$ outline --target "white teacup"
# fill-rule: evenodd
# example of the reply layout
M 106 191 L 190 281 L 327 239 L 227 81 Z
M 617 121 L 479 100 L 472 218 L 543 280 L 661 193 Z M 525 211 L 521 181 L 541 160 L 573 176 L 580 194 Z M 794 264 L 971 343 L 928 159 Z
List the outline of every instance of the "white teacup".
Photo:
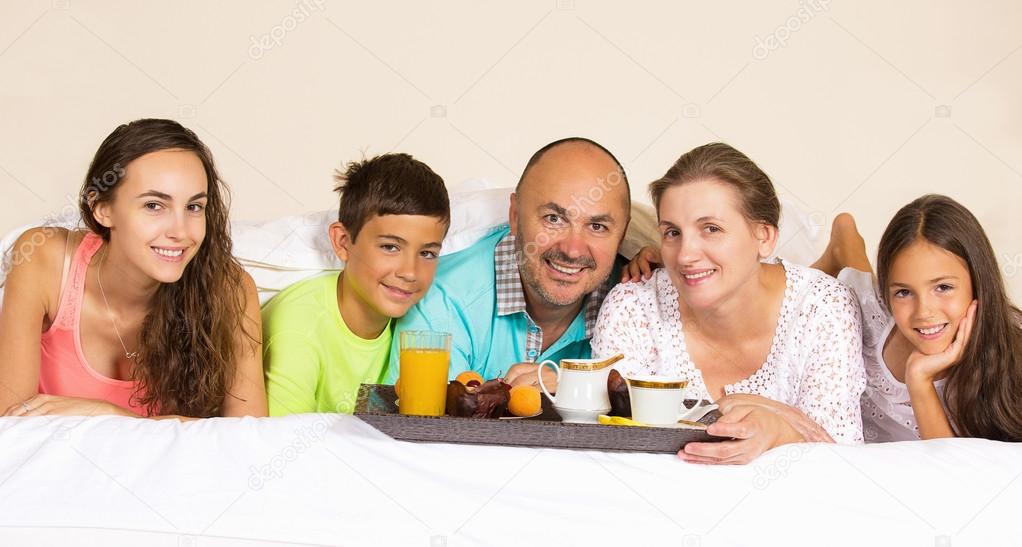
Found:
M 545 395 L 550 399 L 563 422 L 574 423 L 596 423 L 599 415 L 608 413 L 611 408 L 607 384 L 612 362 L 605 359 L 562 359 L 559 366 L 552 361 L 543 361 L 537 369 L 537 375 L 540 387 Z M 542 370 L 545 365 L 557 370 L 557 385 L 556 396 L 551 394 L 543 383 Z
M 649 425 L 675 425 L 680 420 L 696 421 L 716 406 L 701 406 L 697 403 L 690 409 L 683 406 L 686 396 L 688 383 L 687 379 L 662 377 L 625 377 L 628 387 L 633 420 Z M 693 398 L 698 400 L 698 394 L 693 394 Z

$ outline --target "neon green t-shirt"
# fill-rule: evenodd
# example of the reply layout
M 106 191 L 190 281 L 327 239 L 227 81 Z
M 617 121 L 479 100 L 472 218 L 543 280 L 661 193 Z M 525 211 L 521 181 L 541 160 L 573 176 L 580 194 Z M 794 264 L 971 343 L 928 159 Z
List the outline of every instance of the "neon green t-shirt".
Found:
M 343 320 L 337 305 L 338 272 L 298 282 L 277 295 L 262 308 L 263 353 L 269 414 L 275 416 L 313 412 L 330 412 L 353 413 L 360 383 L 378 383 L 388 361 L 392 337 L 392 321 L 376 339 L 363 339 L 351 332 Z

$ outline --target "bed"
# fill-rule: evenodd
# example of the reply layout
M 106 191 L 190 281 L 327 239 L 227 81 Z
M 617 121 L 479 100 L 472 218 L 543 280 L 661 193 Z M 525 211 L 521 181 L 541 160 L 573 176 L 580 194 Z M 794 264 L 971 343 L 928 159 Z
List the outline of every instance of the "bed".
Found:
M 228 418 L 190 422 L 141 420 L 118 417 L 0 418 L 0 545 L 64 545 L 240 546 L 281 544 L 465 546 L 472 545 L 680 545 L 685 547 L 727 545 L 1008 545 L 1022 542 L 1016 517 L 1022 500 L 1022 445 L 970 439 L 849 446 L 809 444 L 778 447 L 747 466 L 719 467 L 687 464 L 670 455 L 396 442 L 353 416 L 309 414 L 274 419 Z
M 65 545 L 243 546 L 293 544 L 324 545 L 621 545 L 666 544 L 686 546 L 795 544 L 862 545 L 866 543 L 937 546 L 1022 544 L 1014 517 L 1022 503 L 1022 445 L 966 439 L 864 446 L 798 445 L 777 448 L 744 467 L 708 467 L 686 464 L 668 455 L 395 442 L 353 416 L 312 414 L 272 419 L 214 419 L 187 423 L 108 417 L 0 418 L 0 546 Z M 257 223 L 234 222 L 235 252 L 260 286 L 263 301 L 296 280 L 341 267 L 329 251 L 324 229 L 336 213 L 327 211 Z M 483 181 L 452 195 L 452 227 L 444 246 L 445 254 L 463 248 L 505 219 L 509 189 L 493 188 Z M 821 223 L 785 202 L 779 255 L 803 265 L 815 258 Z M 656 238 L 655 215 L 649 206 L 636 203 L 623 254 L 629 255 Z M 74 212 L 49 218 L 51 224 L 74 226 Z M 24 228 L 10 232 L 0 245 L 7 250 Z

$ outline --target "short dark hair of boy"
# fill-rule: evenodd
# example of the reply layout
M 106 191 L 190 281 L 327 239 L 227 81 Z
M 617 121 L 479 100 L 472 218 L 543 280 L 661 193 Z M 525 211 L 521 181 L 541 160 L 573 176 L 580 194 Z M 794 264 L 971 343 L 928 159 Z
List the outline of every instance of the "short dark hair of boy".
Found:
M 354 241 L 366 221 L 377 215 L 417 215 L 435 217 L 450 226 L 450 207 L 448 193 L 443 179 L 424 163 L 403 152 L 377 156 L 370 159 L 348 163 L 344 171 L 336 170 L 334 178 L 337 183 L 334 190 L 340 194 L 339 219 Z

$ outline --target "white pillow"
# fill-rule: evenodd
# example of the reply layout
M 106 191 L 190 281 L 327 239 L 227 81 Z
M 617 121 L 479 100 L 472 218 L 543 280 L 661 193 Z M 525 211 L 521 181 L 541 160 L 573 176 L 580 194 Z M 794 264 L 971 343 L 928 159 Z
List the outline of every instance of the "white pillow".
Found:
M 264 223 L 234 223 L 234 244 L 235 254 L 255 280 L 263 302 L 293 283 L 326 271 L 336 271 L 343 268 L 343 263 L 334 254 L 327 236 L 327 226 L 337 219 L 337 209 L 286 217 Z M 483 188 L 450 193 L 451 225 L 443 244 L 441 255 L 450 254 L 464 249 L 506 223 L 510 196 L 513 188 L 488 188 L 486 184 L 474 181 L 470 186 Z M 780 221 L 780 243 L 774 255 L 802 265 L 812 264 L 816 257 L 814 242 L 820 228 L 812 224 L 806 214 L 789 201 L 782 198 L 782 213 Z M 633 201 L 631 222 L 618 252 L 629 259 L 645 246 L 659 244 L 659 235 L 656 213 L 651 205 Z
M 781 207 L 781 214 L 779 222 L 779 242 L 773 256 L 780 257 L 797 264 L 808 266 L 815 262 L 821 254 L 818 245 L 821 232 L 821 223 L 824 219 L 821 214 L 810 215 L 800 208 L 797 204 L 783 196 L 779 196 Z
M 337 220 L 337 208 L 303 215 L 293 215 L 261 223 L 232 222 L 234 254 L 254 279 L 259 289 L 260 301 L 264 302 L 281 290 L 294 283 L 327 271 L 336 271 L 343 268 L 343 262 L 334 254 L 327 232 L 328 226 Z M 454 193 L 450 194 L 451 210 L 451 225 L 443 242 L 441 255 L 450 254 L 466 248 L 507 222 L 507 217 L 510 189 L 497 188 Z
M 327 227 L 337 219 L 337 209 L 293 215 L 262 222 L 232 221 L 234 254 L 256 282 L 262 303 L 291 284 L 322 273 L 343 269 L 343 263 L 334 254 L 327 235 Z M 450 254 L 464 249 L 507 222 L 509 198 L 513 188 L 494 188 L 484 179 L 472 179 L 457 186 L 460 190 L 450 193 L 451 225 L 443 244 L 441 255 Z M 802 210 L 788 200 L 781 198 L 780 243 L 775 254 L 795 263 L 806 265 L 816 259 L 815 240 L 820 230 Z M 633 201 L 631 222 L 620 249 L 622 255 L 631 259 L 643 246 L 659 244 L 656 213 L 650 204 Z M 10 232 L 0 242 L 0 248 L 4 249 L 4 267 L 0 274 L 0 288 L 8 270 L 11 248 L 21 233 L 35 226 L 48 225 L 69 228 L 81 227 L 77 210 L 67 210 L 60 214 L 51 216 L 38 223 L 26 225 Z

